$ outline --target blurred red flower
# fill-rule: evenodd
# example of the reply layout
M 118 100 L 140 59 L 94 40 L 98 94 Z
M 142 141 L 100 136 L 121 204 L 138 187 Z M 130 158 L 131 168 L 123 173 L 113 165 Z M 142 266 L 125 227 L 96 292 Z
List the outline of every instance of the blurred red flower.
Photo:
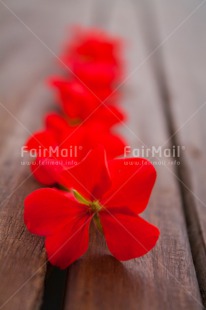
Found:
M 57 90 L 57 99 L 64 111 L 71 121 L 73 120 L 79 122 L 85 121 L 89 121 L 95 119 L 101 122 L 105 122 L 109 126 L 121 122 L 125 120 L 125 116 L 119 107 L 113 106 L 116 102 L 118 94 L 112 95 L 112 90 L 109 86 L 105 87 L 100 86 L 95 88 L 95 93 L 83 85 L 82 83 L 75 79 L 70 80 L 58 77 L 54 78 L 50 78 L 49 83 L 51 85 Z
M 46 237 L 45 245 L 49 261 L 53 264 L 61 268 L 65 268 L 85 253 L 88 247 L 89 239 L 89 229 L 92 219 L 99 230 L 103 232 L 110 252 L 119 260 L 127 260 L 141 256 L 145 254 L 153 248 L 159 236 L 159 230 L 154 226 L 138 216 L 146 208 L 156 177 L 156 173 L 153 165 L 146 160 L 138 158 L 126 159 L 115 159 L 108 162 L 106 159 L 104 150 L 99 147 L 92 151 L 77 165 L 71 168 L 58 172 L 54 169 L 55 178 L 57 178 L 59 183 L 69 190 L 69 192 L 48 188 L 36 190 L 25 199 L 25 207 L 24 218 L 26 226 L 30 232 Z
M 64 118 L 57 114 L 53 113 L 46 116 L 46 130 L 34 133 L 25 144 L 26 150 L 36 152 L 36 159 L 31 165 L 31 169 L 36 179 L 41 183 L 47 185 L 55 184 L 55 181 L 50 174 L 50 165 L 55 165 L 56 169 L 61 170 L 65 167 L 70 167 L 82 160 L 88 152 L 99 144 L 103 145 L 106 151 L 108 158 L 113 158 L 122 155 L 124 152 L 125 143 L 123 139 L 111 131 L 105 123 L 98 122 L 98 120 L 94 120 L 80 125 L 72 126 Z M 45 166 L 49 165 L 49 167 Z
M 79 27 L 76 27 L 73 32 L 73 36 L 70 41 L 65 48 L 65 52 L 62 57 L 63 63 L 68 66 L 75 75 L 88 86 L 92 88 L 97 84 L 102 85 L 106 85 L 111 84 L 118 81 L 122 76 L 122 71 L 123 64 L 122 60 L 120 56 L 120 49 L 122 45 L 122 41 L 118 39 L 111 37 L 104 32 L 98 29 L 92 29 L 86 30 Z

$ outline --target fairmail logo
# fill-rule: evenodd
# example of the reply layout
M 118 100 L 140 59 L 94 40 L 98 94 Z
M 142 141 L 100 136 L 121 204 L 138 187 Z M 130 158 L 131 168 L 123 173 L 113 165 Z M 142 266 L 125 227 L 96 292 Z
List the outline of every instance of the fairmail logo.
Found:
M 56 158 L 77 158 L 80 154 L 80 153 L 83 149 L 83 147 L 82 146 L 72 145 L 70 147 L 66 148 L 61 148 L 57 146 L 56 147 L 50 146 L 48 148 L 44 148 L 40 146 L 39 145 L 38 149 L 28 149 L 27 146 L 22 146 L 21 151 L 21 157 L 23 158 L 25 155 L 26 154 L 30 156 L 32 158 L 34 158 L 38 156 L 43 158 L 47 157 L 51 157 L 55 155 Z
M 133 148 L 130 146 L 125 146 L 124 151 L 124 157 L 128 157 L 128 155 L 134 157 L 153 158 L 180 158 L 181 156 L 182 151 L 185 150 L 185 146 L 173 146 L 170 148 L 165 148 L 161 146 L 154 146 L 150 147 L 142 146 L 138 148 Z

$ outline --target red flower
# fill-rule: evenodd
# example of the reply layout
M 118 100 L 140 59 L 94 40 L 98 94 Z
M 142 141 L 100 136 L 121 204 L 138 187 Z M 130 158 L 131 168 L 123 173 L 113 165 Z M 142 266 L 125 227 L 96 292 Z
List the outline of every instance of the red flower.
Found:
M 54 86 L 57 90 L 58 100 L 64 111 L 66 113 L 70 120 L 75 120 L 80 122 L 84 120 L 89 122 L 94 119 L 105 123 L 109 126 L 111 126 L 124 120 L 125 120 L 125 116 L 121 110 L 113 105 L 114 101 L 117 99 L 117 95 L 109 97 L 112 93 L 112 89 L 109 87 L 96 87 L 94 92 L 93 92 L 80 82 L 77 80 L 66 80 L 62 78 L 57 77 L 50 79 L 50 85 Z M 109 99 L 104 102 L 108 97 Z
M 77 76 L 88 85 L 92 86 L 98 84 L 102 85 L 106 84 L 110 84 L 121 78 L 122 74 L 122 62 L 119 55 L 119 50 L 121 45 L 121 41 L 110 37 L 102 31 L 97 29 L 88 30 L 86 31 L 82 29 L 78 28 L 73 35 L 73 39 L 68 45 L 62 58 L 64 64 L 68 65 L 74 74 Z
M 46 118 L 46 130 L 35 133 L 29 138 L 25 145 L 28 150 L 32 150 L 36 152 L 36 159 L 31 166 L 31 169 L 36 179 L 41 183 L 46 185 L 50 185 L 56 183 L 50 172 L 50 165 L 55 165 L 56 169 L 61 170 L 65 167 L 69 167 L 79 162 L 93 148 L 100 144 L 104 146 L 109 158 L 113 158 L 117 156 L 122 155 L 124 151 L 125 143 L 122 138 L 110 131 L 104 123 L 100 123 L 97 121 L 86 123 L 79 126 L 72 126 L 63 118 L 57 114 L 49 114 Z
M 145 254 L 153 248 L 159 236 L 159 230 L 155 227 L 137 215 L 145 210 L 151 191 L 155 181 L 156 175 L 154 167 L 147 160 L 134 158 L 130 159 L 118 159 L 107 162 L 105 158 L 105 153 L 101 148 L 97 148 L 89 153 L 81 163 L 69 169 L 56 173 L 56 177 L 62 185 L 70 190 L 70 192 L 61 191 L 56 189 L 47 188 L 34 191 L 25 199 L 25 207 L 24 218 L 26 226 L 30 232 L 46 237 L 45 245 L 49 261 L 53 264 L 61 268 L 65 268 L 85 253 L 88 247 L 89 239 L 89 229 L 92 219 L 98 228 L 103 231 L 110 252 L 119 260 L 127 260 L 141 256 Z

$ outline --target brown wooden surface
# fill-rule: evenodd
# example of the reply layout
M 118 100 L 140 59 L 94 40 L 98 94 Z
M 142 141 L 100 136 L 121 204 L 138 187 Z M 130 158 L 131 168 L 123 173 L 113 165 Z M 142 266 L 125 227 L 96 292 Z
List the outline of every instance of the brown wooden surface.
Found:
M 178 179 L 181 189 L 193 256 L 204 304 L 206 303 L 206 202 L 206 143 L 206 125 L 205 121 L 206 115 L 206 90 L 205 86 L 206 74 L 206 62 L 203 61 L 206 50 L 206 39 L 203 30 L 205 27 L 206 6 L 204 2 L 199 2 L 187 4 L 187 13 L 182 7 L 180 10 L 181 17 L 185 22 L 181 31 L 164 46 L 163 51 L 163 59 L 165 70 L 167 73 L 167 86 L 169 90 L 171 99 L 168 102 L 168 107 L 171 117 L 171 141 L 175 144 L 180 144 L 185 146 L 185 151 L 183 155 L 184 160 L 178 172 Z M 166 35 L 172 25 L 177 22 L 177 18 L 174 13 L 171 14 L 171 5 L 165 6 L 163 0 L 161 4 L 158 9 L 158 18 L 161 30 L 160 38 Z M 172 15 L 172 22 L 166 17 Z M 185 19 L 188 15 L 192 16 L 189 20 Z M 178 5 L 175 0 L 173 6 Z
M 200 292 L 205 302 L 205 239 L 206 232 L 205 205 L 206 201 L 205 192 L 205 110 L 205 58 L 206 46 L 204 35 L 206 7 L 198 7 L 201 1 L 129 0 L 105 1 L 101 0 L 49 1 L 9 1 L 0 4 L 0 120 L 1 130 L 0 143 L 1 151 L 0 164 L 1 170 L 0 183 L 1 197 L 0 222 L 0 309 L 39 309 L 43 292 L 46 267 L 43 240 L 28 233 L 24 226 L 22 218 L 22 207 L 25 196 L 39 186 L 30 175 L 29 168 L 20 165 L 20 149 L 28 135 L 35 130 L 41 128 L 41 121 L 45 112 L 55 109 L 51 92 L 46 89 L 44 81 L 49 74 L 59 72 L 55 63 L 66 34 L 65 28 L 71 24 L 96 25 L 124 37 L 128 43 L 125 49 L 128 79 L 124 85 L 125 96 L 122 104 L 129 115 L 129 121 L 119 129 L 127 138 L 132 147 L 153 146 L 180 144 L 186 147 L 179 170 L 170 165 L 167 158 L 167 165 L 157 165 L 158 179 L 147 210 L 143 216 L 161 228 L 161 237 L 155 249 L 142 258 L 120 263 L 110 256 L 101 235 L 92 229 L 89 253 L 69 267 L 64 309 L 203 309 Z
M 43 240 L 28 233 L 24 226 L 22 215 L 23 201 L 27 194 L 39 186 L 30 175 L 30 168 L 21 165 L 20 150 L 26 139 L 33 131 L 41 128 L 43 115 L 53 107 L 52 96 L 45 86 L 45 79 L 49 74 L 57 72 L 55 65 L 57 60 L 49 49 L 54 50 L 57 56 L 66 32 L 65 28 L 67 21 L 84 23 L 90 17 L 87 13 L 89 3 L 85 1 L 85 5 L 80 5 L 80 1 L 66 2 L 60 8 L 56 1 L 32 2 L 28 3 L 24 1 L 5 1 L 6 5 L 12 10 L 13 14 L 0 2 L 0 17 L 1 56 L 0 64 L 1 68 L 0 79 L 0 113 L 1 131 L 0 144 L 1 148 L 0 167 L 1 174 L 0 178 L 1 190 L 0 231 L 0 309 L 38 309 L 43 292 L 46 266 L 46 260 L 43 248 Z M 55 19 L 57 9 L 61 18 Z M 22 21 L 21 23 L 14 15 L 15 13 Z M 28 29 L 23 23 L 27 25 Z

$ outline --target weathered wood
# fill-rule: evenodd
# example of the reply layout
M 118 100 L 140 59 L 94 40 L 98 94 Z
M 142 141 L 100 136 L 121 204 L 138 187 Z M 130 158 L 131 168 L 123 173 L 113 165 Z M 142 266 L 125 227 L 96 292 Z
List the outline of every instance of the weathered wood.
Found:
M 168 112 L 172 117 L 172 121 L 170 125 L 171 137 L 171 141 L 175 144 L 183 145 L 185 149 L 183 156 L 184 161 L 178 172 L 178 178 L 181 188 L 184 203 L 184 207 L 193 256 L 203 300 L 204 305 L 206 308 L 206 211 L 206 175 L 205 171 L 206 159 L 206 146 L 205 139 L 206 127 L 205 123 L 206 111 L 206 90 L 204 85 L 206 77 L 206 64 L 205 60 L 206 44 L 205 36 L 202 30 L 205 29 L 205 20 L 206 8 L 203 2 L 197 2 L 189 1 L 185 2 L 184 9 L 180 6 L 178 1 L 160 1 L 158 9 L 159 23 L 161 31 L 161 37 L 165 37 L 180 21 L 180 17 L 185 22 L 170 41 L 163 48 L 163 56 L 162 61 L 167 72 L 166 81 L 170 91 L 170 99 L 167 103 Z M 174 8 L 179 11 L 179 17 L 175 12 Z
M 178 134 L 178 139 L 186 148 L 187 167 L 177 175 L 195 194 L 195 201 L 182 186 L 182 198 L 179 190 L 174 167 L 169 166 L 169 159 L 166 166 L 157 166 L 158 180 L 147 211 L 144 217 L 161 228 L 161 237 L 156 248 L 144 257 L 124 263 L 118 262 L 109 254 L 102 236 L 92 229 L 90 247 L 88 253 L 69 268 L 65 309 L 157 309 L 201 309 L 201 300 L 189 244 L 185 219 L 186 214 L 188 225 L 193 229 L 190 235 L 194 257 L 203 281 L 206 275 L 203 266 L 205 255 L 205 214 L 201 201 L 205 202 L 205 174 L 202 168 L 205 164 L 204 134 L 199 129 L 204 130 L 203 102 L 206 96 L 203 90 L 204 74 L 202 61 L 205 49 L 194 48 L 205 40 L 198 35 L 204 27 L 203 10 L 194 19 L 189 30 L 181 32 L 179 37 L 174 36 L 171 46 L 167 44 L 164 51 L 168 85 L 161 85 L 160 57 L 152 53 L 162 38 L 172 30 L 192 8 L 192 1 L 184 1 L 181 7 L 178 2 L 160 1 L 158 19 L 163 37 L 159 37 L 151 20 L 153 5 L 150 1 L 90 1 L 38 1 L 32 2 L 11 0 L 5 2 L 32 30 L 26 29 L 24 25 L 1 4 L 0 35 L 3 48 L 0 57 L 0 93 L 1 151 L 0 166 L 1 170 L 0 183 L 1 192 L 0 225 L 0 309 L 39 309 L 44 283 L 46 258 L 43 248 L 43 240 L 28 233 L 23 225 L 22 214 L 23 199 L 30 192 L 39 186 L 29 175 L 28 167 L 21 166 L 20 149 L 29 133 L 41 127 L 41 119 L 46 111 L 52 110 L 52 95 L 42 84 L 50 72 L 56 73 L 54 62 L 66 33 L 66 26 L 72 23 L 88 24 L 93 13 L 93 22 L 125 37 L 129 43 L 126 48 L 129 63 L 128 74 L 136 68 L 136 73 L 129 78 L 124 89 L 127 93 L 123 103 L 129 114 L 129 122 L 120 129 L 127 137 L 132 147 L 150 146 L 170 145 L 168 130 L 168 119 L 170 122 L 170 110 L 162 111 L 163 103 L 170 104 L 173 113 L 174 127 L 169 129 L 177 130 L 199 106 L 200 112 Z M 165 95 L 165 86 L 170 89 Z M 194 41 L 190 43 L 190 32 Z M 202 284 L 201 288 L 204 295 L 205 288 Z M 184 210 L 182 200 L 186 204 Z M 174 48 L 174 42 L 179 44 Z
M 90 249 L 85 256 L 69 268 L 69 273 L 65 309 L 140 309 L 201 309 L 202 305 L 188 238 L 181 196 L 175 176 L 175 169 L 172 165 L 173 159 L 160 158 L 167 161 L 166 165 L 157 166 L 158 180 L 149 205 L 144 215 L 148 220 L 160 227 L 161 237 L 155 249 L 145 256 L 141 258 L 122 263 L 117 261 L 109 254 L 102 236 L 92 229 L 91 236 Z M 105 21 L 105 28 L 109 23 L 114 33 L 124 36 L 129 43 L 127 47 L 128 51 L 126 59 L 129 61 L 128 76 L 135 70 L 126 83 L 127 95 L 123 103 L 125 108 L 129 114 L 129 122 L 123 126 L 123 133 L 127 136 L 130 143 L 134 148 L 145 146 L 150 147 L 163 145 L 169 136 L 167 122 L 162 107 L 162 96 L 156 82 L 156 70 L 148 56 L 152 53 L 145 40 L 151 40 L 147 37 L 149 32 L 152 32 L 152 26 L 149 21 L 147 9 L 143 1 L 134 2 L 117 1 L 111 21 Z M 159 161 L 156 157 L 152 160 Z
M 45 88 L 45 80 L 49 74 L 58 72 L 55 65 L 60 48 L 60 44 L 63 40 L 67 32 L 67 28 L 70 24 L 81 22 L 86 25 L 91 9 L 90 0 L 82 2 L 78 1 L 63 1 L 61 6 L 57 1 L 32 2 L 22 1 L 5 1 L 9 9 L 0 3 L 1 26 L 0 31 L 1 43 L 3 47 L 0 58 L 0 91 L 1 95 L 0 102 L 0 113 L 1 135 L 0 146 L 1 150 L 0 165 L 1 174 L 0 179 L 1 196 L 0 211 L 0 309 L 9 310 L 27 309 L 26 310 L 36 309 L 40 307 L 44 286 L 44 280 L 46 268 L 46 258 L 42 239 L 27 232 L 23 222 L 23 201 L 27 194 L 40 186 L 34 180 L 30 173 L 29 167 L 21 165 L 22 158 L 20 156 L 21 147 L 27 138 L 33 131 L 41 128 L 44 114 L 54 108 L 52 94 Z

